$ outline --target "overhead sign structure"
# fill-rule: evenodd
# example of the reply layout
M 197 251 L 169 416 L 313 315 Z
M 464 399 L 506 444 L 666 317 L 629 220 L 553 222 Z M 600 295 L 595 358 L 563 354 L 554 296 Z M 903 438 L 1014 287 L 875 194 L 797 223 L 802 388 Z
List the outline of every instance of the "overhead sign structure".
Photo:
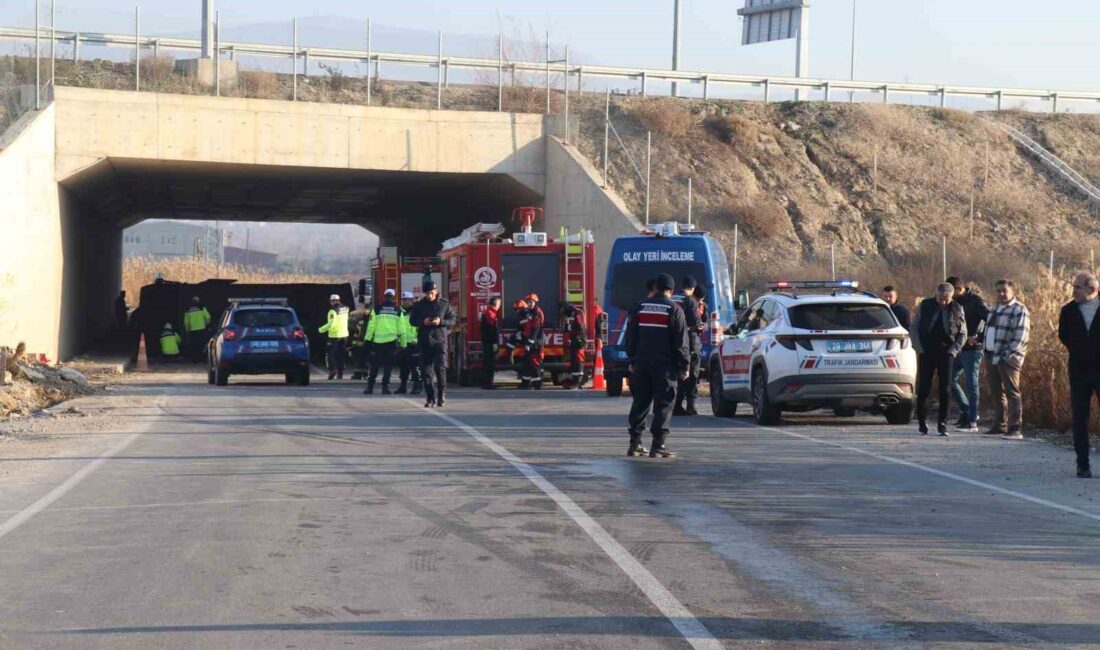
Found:
M 809 35 L 809 0 L 745 0 L 745 6 L 737 11 L 744 19 L 743 26 L 742 45 L 746 45 L 797 38 L 796 57 L 796 77 L 803 78 L 808 77 L 809 59 L 808 47 Z M 795 92 L 797 98 L 801 99 L 801 90 Z

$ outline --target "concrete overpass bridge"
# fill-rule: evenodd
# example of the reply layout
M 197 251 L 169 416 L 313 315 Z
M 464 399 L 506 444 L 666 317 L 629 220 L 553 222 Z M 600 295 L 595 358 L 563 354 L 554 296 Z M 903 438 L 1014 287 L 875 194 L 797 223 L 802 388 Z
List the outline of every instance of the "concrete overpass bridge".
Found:
M 447 238 L 478 221 L 507 221 L 514 205 L 543 205 L 548 229 L 588 227 L 602 244 L 639 228 L 619 198 L 601 188 L 598 173 L 576 150 L 553 136 L 553 118 L 524 114 L 442 111 L 159 94 L 58 87 L 53 103 L 17 122 L 0 140 L 0 305 L 0 342 L 26 341 L 29 349 L 56 358 L 71 357 L 110 328 L 112 301 L 121 284 L 121 230 L 147 218 L 357 223 L 411 254 L 430 254 Z M 596 269 L 602 279 L 606 256 Z

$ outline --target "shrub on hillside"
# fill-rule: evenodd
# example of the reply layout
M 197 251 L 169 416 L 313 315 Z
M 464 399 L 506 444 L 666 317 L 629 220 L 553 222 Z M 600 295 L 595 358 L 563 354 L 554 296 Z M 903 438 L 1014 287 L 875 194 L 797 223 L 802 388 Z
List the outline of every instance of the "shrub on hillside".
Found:
M 238 84 L 240 93 L 246 97 L 266 99 L 282 99 L 284 94 L 275 73 L 263 71 L 239 71 L 238 76 Z
M 779 235 L 789 221 L 786 211 L 775 204 L 761 198 L 733 200 L 724 207 L 722 211 L 731 225 L 736 223 L 745 235 L 761 239 L 768 239 Z
M 704 124 L 707 129 L 722 141 L 728 144 L 748 145 L 754 143 L 758 136 L 758 128 L 750 121 L 738 115 L 730 114 L 728 115 L 716 115 L 708 118 Z
M 697 118 L 688 103 L 680 100 L 666 98 L 664 99 L 638 102 L 631 107 L 630 111 L 653 131 L 664 136 L 675 138 L 685 137 L 694 129 L 698 122 Z

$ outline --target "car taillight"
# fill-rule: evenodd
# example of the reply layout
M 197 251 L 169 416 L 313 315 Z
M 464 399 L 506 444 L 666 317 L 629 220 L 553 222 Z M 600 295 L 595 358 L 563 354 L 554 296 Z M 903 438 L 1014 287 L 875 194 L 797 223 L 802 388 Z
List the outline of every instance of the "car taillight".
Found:
M 226 328 L 223 336 L 224 340 L 228 341 L 232 341 L 238 339 L 238 334 L 236 330 L 232 328 Z
M 796 347 L 795 337 L 784 335 L 776 336 L 776 340 L 779 344 L 788 349 L 794 351 Z
M 908 336 L 888 340 L 886 350 L 908 349 L 910 345 L 910 340 Z
M 724 333 L 719 318 L 719 312 L 712 312 L 710 315 L 710 323 L 711 345 L 717 345 L 721 343 L 724 337 Z
M 789 384 L 784 387 L 783 394 L 792 394 L 797 392 L 805 386 L 801 384 Z
M 293 339 L 298 340 L 305 340 L 305 330 L 301 327 L 294 327 L 292 334 Z
M 901 339 L 901 349 L 908 349 L 911 345 L 911 341 L 910 337 L 906 336 Z

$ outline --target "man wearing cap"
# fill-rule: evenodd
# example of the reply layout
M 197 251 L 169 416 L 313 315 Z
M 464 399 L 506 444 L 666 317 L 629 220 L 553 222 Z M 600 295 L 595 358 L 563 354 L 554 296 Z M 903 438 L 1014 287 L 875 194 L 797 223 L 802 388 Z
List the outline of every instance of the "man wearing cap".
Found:
M 208 331 L 212 319 L 210 313 L 203 305 L 199 296 L 193 296 L 191 305 L 185 312 L 183 316 L 184 331 L 186 335 L 187 357 L 192 361 L 201 361 L 204 356 L 203 352 L 209 339 Z
M 403 291 L 402 298 L 403 339 L 404 343 L 398 352 L 398 358 L 400 378 L 400 384 L 395 394 L 409 394 L 408 382 L 411 375 L 413 386 L 410 394 L 419 394 L 421 388 L 420 357 L 417 342 L 417 329 L 410 321 L 408 312 L 415 300 L 414 295 L 411 291 Z
M 689 415 L 693 416 L 698 414 L 695 405 L 697 393 L 698 373 L 700 361 L 700 339 L 702 332 L 699 317 L 699 303 L 693 295 L 698 283 L 695 278 L 689 275 L 684 277 L 681 283 L 681 291 L 674 295 L 672 299 L 680 306 L 684 313 L 688 336 L 690 360 L 688 378 L 678 381 L 677 391 L 673 416 Z
M 404 319 L 402 311 L 395 303 L 395 289 L 385 289 L 382 303 L 374 309 L 366 333 L 366 341 L 372 345 L 374 361 L 371 365 L 368 381 L 364 394 L 373 394 L 379 368 L 382 368 L 382 395 L 390 395 L 390 381 L 394 357 L 399 347 L 405 345 L 404 328 Z
M 424 297 L 412 305 L 409 311 L 409 322 L 418 329 L 417 342 L 421 358 L 421 367 L 426 395 L 425 408 L 435 405 L 442 407 L 445 402 L 446 367 L 448 338 L 456 319 L 455 315 L 448 301 L 440 297 L 438 288 L 434 281 L 426 280 L 423 285 Z
M 676 394 L 677 381 L 686 380 L 690 361 L 688 333 L 684 311 L 671 298 L 675 283 L 670 275 L 662 273 L 656 277 L 656 295 L 641 301 L 636 307 L 627 329 L 626 348 L 630 364 L 633 401 L 629 416 L 629 443 L 628 456 L 643 456 L 646 452 L 642 440 L 647 417 L 652 409 L 653 417 L 650 429 L 652 436 L 651 458 L 672 458 L 676 455 L 665 445 L 671 421 L 671 406 Z
M 330 299 L 330 309 L 327 314 L 327 322 L 319 328 L 319 332 L 328 335 L 327 350 L 327 358 L 329 373 L 329 380 L 342 379 L 345 365 L 344 359 L 347 339 L 349 335 L 349 309 L 342 304 L 339 294 L 331 294 Z

